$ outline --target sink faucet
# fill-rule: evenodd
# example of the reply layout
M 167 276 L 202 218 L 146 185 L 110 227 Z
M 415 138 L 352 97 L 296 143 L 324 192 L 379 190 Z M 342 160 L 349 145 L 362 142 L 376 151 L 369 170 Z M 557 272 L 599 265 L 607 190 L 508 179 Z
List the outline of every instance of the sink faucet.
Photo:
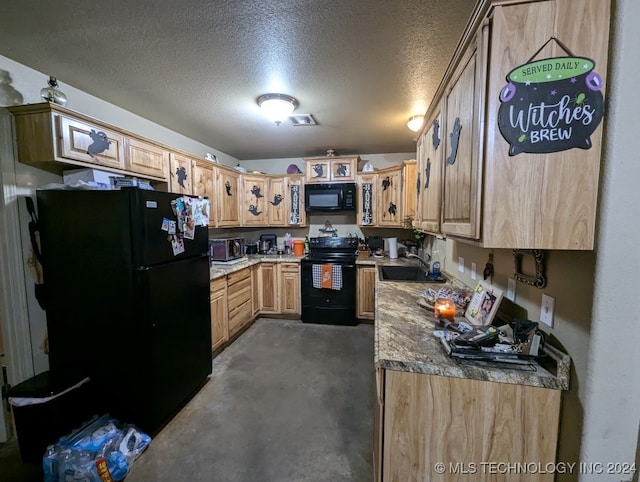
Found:
M 427 274 L 430 270 L 430 255 L 426 253 L 424 254 L 429 258 L 425 261 L 423 258 L 416 254 L 411 253 L 407 253 L 406 256 L 408 258 L 414 258 L 418 259 L 420 263 L 424 268 Z

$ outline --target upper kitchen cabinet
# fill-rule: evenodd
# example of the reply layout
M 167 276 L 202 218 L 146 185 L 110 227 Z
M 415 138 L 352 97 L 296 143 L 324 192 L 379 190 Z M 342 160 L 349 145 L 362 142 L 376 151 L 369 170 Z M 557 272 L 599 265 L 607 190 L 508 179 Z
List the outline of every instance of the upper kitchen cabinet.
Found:
M 415 217 L 416 194 L 415 190 L 416 182 L 416 160 L 404 161 L 401 165 L 387 168 L 377 171 L 377 184 L 373 194 L 377 197 L 377 225 L 383 227 L 406 227 L 407 223 Z
M 440 146 L 443 166 L 441 201 L 440 232 L 485 248 L 554 249 L 593 250 L 603 126 L 602 120 L 606 88 L 611 0 L 485 1 L 478 4 L 426 116 L 431 119 L 442 117 Z M 434 125 L 426 124 L 418 142 L 418 156 L 423 164 L 430 158 L 428 132 Z M 425 231 L 438 232 L 425 213 L 427 199 L 423 196 L 419 227 Z M 432 159 L 430 186 L 435 183 Z M 420 177 L 425 175 L 421 165 Z
M 169 150 L 159 145 L 146 141 L 131 137 L 125 137 L 125 169 L 130 172 L 135 174 L 158 178 L 159 179 L 166 179 L 169 162 Z
M 442 117 L 440 109 L 436 110 L 426 125 L 430 127 L 423 131 L 417 141 L 417 168 L 416 191 L 417 200 L 414 227 L 427 232 L 438 234 L 440 230 L 441 206 L 442 198 L 443 154 L 444 150 L 442 140 Z M 406 187 L 410 190 L 411 186 Z
M 377 226 L 378 222 L 378 211 L 376 203 L 378 198 L 377 187 L 378 189 L 378 175 L 373 172 L 362 172 L 357 175 L 358 192 L 356 196 L 357 206 L 357 222 L 358 226 L 371 227 Z
M 297 175 L 289 175 L 287 178 L 287 185 L 288 201 L 286 201 L 286 211 L 288 214 L 288 225 L 293 226 L 306 226 L 306 219 L 304 195 L 304 174 L 299 174 Z
M 287 204 L 289 202 L 289 198 L 287 190 L 288 185 L 286 177 L 282 176 L 276 177 L 268 177 L 268 197 L 266 206 L 268 214 L 267 217 L 269 226 L 288 226 L 289 224 Z
M 485 64 L 486 50 L 483 34 L 485 30 L 480 30 L 474 37 L 453 74 L 444 94 L 444 140 L 443 145 L 445 162 L 442 192 L 443 197 L 442 218 L 442 232 L 473 238 L 479 237 L 479 228 L 481 199 L 482 137 L 486 68 Z
M 182 194 L 193 194 L 192 175 L 192 166 L 193 160 L 186 156 L 172 152 L 170 153 L 169 174 L 169 188 L 171 192 Z
M 350 156 L 342 156 L 322 157 L 304 158 L 306 162 L 306 183 L 312 183 L 345 182 L 354 182 L 356 178 L 357 168 L 360 158 L 357 154 Z
M 10 107 L 8 109 L 14 116 L 15 120 L 18 156 L 20 162 L 48 171 L 60 174 L 63 170 L 78 167 L 103 167 L 115 172 L 121 172 L 125 169 L 124 135 L 95 120 L 57 105 L 48 103 L 42 103 Z
M 216 226 L 221 227 L 233 227 L 240 226 L 240 173 L 234 169 L 225 167 L 220 165 L 214 165 L 215 187 L 215 212 Z
M 263 226 L 267 225 L 267 220 L 269 193 L 268 195 L 269 180 L 266 176 L 258 174 L 245 174 L 241 176 L 242 195 L 241 202 L 241 220 L 243 226 Z
M 165 147 L 85 115 L 51 103 L 38 103 L 7 108 L 14 115 L 16 128 L 16 138 L 19 161 L 60 175 L 65 170 L 79 167 L 98 168 L 115 173 L 142 177 L 153 181 L 166 182 L 169 154 Z

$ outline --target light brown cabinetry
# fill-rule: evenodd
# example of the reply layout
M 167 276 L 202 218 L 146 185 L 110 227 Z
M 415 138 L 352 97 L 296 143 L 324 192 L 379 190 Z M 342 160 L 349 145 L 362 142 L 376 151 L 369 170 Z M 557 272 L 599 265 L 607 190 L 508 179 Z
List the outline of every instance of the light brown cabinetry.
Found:
M 124 142 L 124 136 L 118 133 L 100 126 L 75 119 L 65 115 L 55 115 L 55 128 L 57 141 L 58 153 L 61 158 L 95 164 L 101 167 L 111 167 L 117 169 L 125 169 Z M 95 138 L 103 146 L 95 148 L 100 152 L 93 151 L 89 153 L 89 148 L 94 142 Z
M 221 227 L 229 227 L 240 226 L 240 176 L 239 172 L 231 168 L 227 168 L 217 165 L 214 166 L 215 182 L 215 200 L 216 226 Z
M 441 215 L 443 163 L 442 120 L 441 111 L 437 108 L 432 118 L 428 123 L 429 128 L 420 135 L 417 142 L 417 170 L 416 191 L 417 195 L 416 212 L 414 227 L 421 230 L 432 233 L 441 233 L 440 222 Z
M 211 325 L 212 339 L 212 352 L 225 344 L 229 338 L 228 312 L 227 297 L 227 281 L 225 276 L 211 281 L 210 286 Z
M 375 433 L 374 447 L 382 446 L 381 454 L 374 449 L 377 475 L 382 471 L 382 481 L 408 480 L 438 482 L 436 481 L 468 480 L 468 474 L 453 473 L 462 461 L 468 470 L 471 462 L 478 464 L 472 480 L 481 482 L 498 480 L 490 470 L 483 470 L 482 462 L 513 464 L 514 462 L 547 464 L 555 462 L 561 391 L 529 386 L 388 370 L 376 369 L 377 389 L 376 414 L 384 413 L 374 421 Z M 555 475 L 547 471 L 528 473 L 509 473 L 508 481 L 552 481 Z M 446 470 L 442 473 L 436 470 L 438 463 L 443 463 Z M 382 431 L 376 426 L 382 421 Z
M 352 156 L 318 157 L 304 158 L 306 162 L 306 183 L 345 182 L 355 182 L 358 163 L 361 158 L 357 155 Z
M 131 173 L 163 179 L 167 179 L 167 172 L 169 161 L 169 151 L 164 147 L 139 139 L 132 137 L 125 137 L 125 169 Z
M 484 61 L 486 49 L 481 30 L 474 38 L 453 75 L 444 97 L 444 154 L 445 158 L 444 171 L 442 222 L 442 232 L 473 238 L 479 237 L 479 230 L 481 191 L 482 148 L 481 135 L 483 128 L 482 115 L 484 111 L 483 95 L 486 76 L 486 66 Z
M 442 190 L 441 232 L 487 248 L 560 249 L 593 250 L 604 120 L 595 129 L 583 147 L 554 152 L 543 151 L 536 153 L 514 152 L 498 127 L 498 115 L 501 105 L 500 94 L 507 83 L 507 75 L 519 66 L 527 63 L 535 53 L 537 60 L 568 55 L 556 42 L 546 42 L 555 37 L 576 55 L 593 59 L 598 73 L 603 79 L 607 78 L 611 1 L 550 0 L 541 2 L 499 1 L 479 2 L 427 115 L 429 119 L 436 118 L 442 108 L 443 171 Z M 520 136 L 524 139 L 542 129 L 539 118 L 526 127 Z M 425 225 L 424 208 L 421 214 L 421 229 L 437 232 L 433 224 Z M 425 156 L 426 136 L 420 136 L 418 156 Z M 546 100 L 547 112 L 553 104 Z M 606 99 L 606 84 L 601 90 Z
M 260 263 L 259 287 L 260 307 L 260 313 L 275 314 L 280 313 L 279 292 L 280 294 L 279 284 L 278 267 L 277 263 Z
M 356 196 L 357 206 L 357 224 L 361 226 L 377 226 L 378 214 L 378 209 L 376 201 L 378 200 L 378 176 L 374 173 L 358 173 L 357 180 L 358 191 Z
M 169 158 L 169 186 L 170 192 L 182 194 L 193 194 L 192 171 L 192 159 L 184 155 L 171 152 Z
M 300 263 L 283 263 L 279 265 L 280 271 L 280 313 L 288 315 L 301 315 L 301 284 Z
M 233 336 L 243 328 L 253 317 L 251 273 L 250 268 L 245 268 L 241 270 L 227 275 L 227 292 L 228 314 L 229 336 Z
M 289 195 L 287 191 L 288 185 L 287 177 L 268 177 L 268 196 L 266 202 L 267 216 L 268 226 L 289 226 L 289 219 L 288 203 L 290 202 Z
M 257 264 L 250 267 L 251 271 L 251 285 L 252 293 L 251 297 L 252 301 L 252 311 L 254 317 L 259 313 L 260 309 L 260 285 L 259 281 L 260 271 L 260 266 L 261 265 Z
M 376 266 L 358 266 L 357 271 L 357 276 L 356 281 L 357 285 L 356 298 L 356 316 L 360 319 L 364 319 L 373 320 L 375 316 L 375 290 Z
M 382 227 L 405 227 L 408 221 L 412 221 L 415 214 L 416 197 L 415 193 L 416 179 L 416 161 L 403 161 L 402 165 L 387 168 L 377 171 L 377 187 L 375 191 L 377 198 L 377 224 Z
M 240 179 L 242 193 L 241 196 L 241 218 L 243 226 L 262 226 L 267 225 L 268 203 L 268 190 L 269 182 L 266 176 L 259 175 L 243 174 Z

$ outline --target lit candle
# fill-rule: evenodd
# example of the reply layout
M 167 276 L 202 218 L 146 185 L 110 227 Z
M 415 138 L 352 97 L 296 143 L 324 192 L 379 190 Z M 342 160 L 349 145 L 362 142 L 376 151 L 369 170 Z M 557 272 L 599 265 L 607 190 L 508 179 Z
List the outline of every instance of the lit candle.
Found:
M 452 300 L 445 298 L 440 298 L 435 301 L 434 307 L 434 312 L 436 320 L 443 318 L 453 322 L 455 318 L 456 310 L 455 304 Z

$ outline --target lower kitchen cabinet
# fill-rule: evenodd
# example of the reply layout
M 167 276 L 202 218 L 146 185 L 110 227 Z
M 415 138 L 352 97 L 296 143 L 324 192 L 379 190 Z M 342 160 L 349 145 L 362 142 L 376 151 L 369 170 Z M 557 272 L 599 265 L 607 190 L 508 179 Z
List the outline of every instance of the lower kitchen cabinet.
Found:
M 260 270 L 260 266 L 261 265 L 257 264 L 250 267 L 251 273 L 251 287 L 252 293 L 251 297 L 252 301 L 252 306 L 253 318 L 259 313 L 260 309 L 260 301 L 259 290 L 260 286 L 259 282 Z
M 512 471 L 506 478 L 497 477 L 489 464 L 533 464 L 542 467 L 555 463 L 561 394 L 558 390 L 522 385 L 390 370 L 376 367 L 377 394 L 374 427 L 374 462 L 377 481 L 413 480 L 428 482 L 464 480 L 484 481 L 503 480 L 528 482 L 554 480 L 554 474 L 543 470 L 533 473 L 526 471 Z
M 250 268 L 246 268 L 239 271 L 227 275 L 227 292 L 228 314 L 229 336 L 233 336 L 243 328 L 253 317 L 251 276 L 251 272 Z
M 376 266 L 358 266 L 356 282 L 357 286 L 356 303 L 356 316 L 360 319 L 364 319 L 373 320 L 375 316 L 375 274 Z
M 280 266 L 281 308 L 281 314 L 301 315 L 301 286 L 300 263 L 282 263 Z
M 278 263 L 261 263 L 259 270 L 259 288 L 260 310 L 261 313 L 270 314 L 276 314 L 280 312 L 280 308 L 278 300 L 278 296 L 280 291 L 278 285 Z
M 227 296 L 227 283 L 226 276 L 210 281 L 210 300 L 212 343 L 212 352 L 219 348 L 227 342 L 229 338 L 228 313 Z

